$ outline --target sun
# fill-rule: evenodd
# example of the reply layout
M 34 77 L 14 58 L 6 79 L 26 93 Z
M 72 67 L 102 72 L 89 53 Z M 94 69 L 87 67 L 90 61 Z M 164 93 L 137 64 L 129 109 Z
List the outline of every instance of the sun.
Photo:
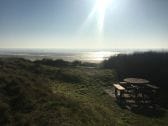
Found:
M 96 6 L 98 11 L 101 12 L 105 11 L 105 10 L 108 6 L 111 0 L 96 0 Z

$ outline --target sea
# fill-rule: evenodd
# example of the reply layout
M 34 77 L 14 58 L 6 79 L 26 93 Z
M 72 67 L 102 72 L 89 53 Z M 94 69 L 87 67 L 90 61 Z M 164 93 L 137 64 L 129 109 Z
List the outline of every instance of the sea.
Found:
M 136 52 L 143 52 L 148 50 L 126 49 L 12 49 L 1 48 L 0 51 L 0 57 L 12 57 L 23 58 L 28 59 L 33 61 L 36 60 L 46 59 L 51 59 L 55 60 L 58 59 L 62 59 L 66 61 L 73 61 L 78 60 L 83 62 L 98 63 L 102 62 L 103 60 L 107 60 L 108 58 L 112 56 L 116 56 L 120 54 L 130 54 Z

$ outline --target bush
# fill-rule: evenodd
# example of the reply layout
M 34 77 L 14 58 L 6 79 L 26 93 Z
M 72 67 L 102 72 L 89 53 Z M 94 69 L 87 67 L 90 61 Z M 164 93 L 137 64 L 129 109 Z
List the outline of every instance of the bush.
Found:
M 127 55 L 125 54 L 120 55 L 112 57 L 111 57 L 107 60 L 103 61 L 102 66 L 105 68 L 115 69 L 118 75 L 120 81 L 127 77 L 136 77 L 145 78 L 149 80 L 150 80 L 151 83 L 160 87 L 162 95 L 164 96 L 164 98 L 168 96 L 167 94 L 168 86 L 167 81 L 168 71 L 168 52 L 147 52 L 143 53 L 136 53 Z
M 40 64 L 46 65 L 50 66 L 61 67 L 69 66 L 71 64 L 67 61 L 65 61 L 61 59 L 54 60 L 50 59 L 44 59 L 36 61 L 35 62 L 35 63 Z

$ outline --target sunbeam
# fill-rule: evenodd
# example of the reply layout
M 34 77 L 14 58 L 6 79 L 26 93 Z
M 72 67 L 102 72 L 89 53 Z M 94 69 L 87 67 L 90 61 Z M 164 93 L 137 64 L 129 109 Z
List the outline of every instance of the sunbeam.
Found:
M 95 15 L 97 15 L 98 16 L 97 21 L 97 28 L 99 33 L 102 34 L 103 34 L 104 25 L 105 13 L 107 8 L 110 4 L 112 0 L 95 0 L 95 6 L 93 8 L 91 12 L 83 24 L 80 29 L 80 33 L 84 30 L 89 23 L 93 17 Z
M 100 33 L 103 31 L 104 24 L 105 12 L 111 1 L 112 0 L 97 0 L 96 4 L 96 8 L 98 15 L 98 29 Z

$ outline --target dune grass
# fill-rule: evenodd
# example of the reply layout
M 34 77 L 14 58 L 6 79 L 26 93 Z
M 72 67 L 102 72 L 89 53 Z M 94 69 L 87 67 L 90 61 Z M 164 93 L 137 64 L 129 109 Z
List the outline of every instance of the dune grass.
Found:
M 113 83 L 117 81 L 117 76 L 115 71 L 109 69 L 105 69 L 78 67 L 60 67 L 43 64 L 36 63 L 26 60 L 21 59 L 1 58 L 0 61 L 0 69 L 1 67 L 0 76 L 0 114 L 1 112 L 0 121 L 0 125 L 32 125 L 47 126 L 45 125 L 53 126 L 57 125 L 62 126 L 167 126 L 168 115 L 167 110 L 164 109 L 164 113 L 158 116 L 157 114 L 152 116 L 148 116 L 143 114 L 137 114 L 130 111 L 126 109 L 121 108 L 117 103 L 115 98 L 111 97 L 103 91 L 104 89 L 109 87 Z

